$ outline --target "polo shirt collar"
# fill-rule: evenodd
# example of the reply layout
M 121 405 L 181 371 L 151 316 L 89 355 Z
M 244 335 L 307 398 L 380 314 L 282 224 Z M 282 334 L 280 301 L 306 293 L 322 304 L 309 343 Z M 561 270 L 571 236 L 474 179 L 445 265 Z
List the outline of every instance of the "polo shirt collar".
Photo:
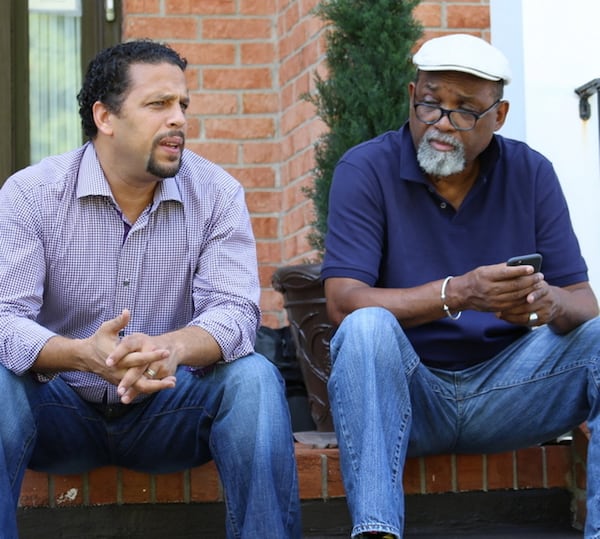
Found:
M 400 143 L 403 162 L 402 166 L 404 179 L 421 183 L 429 184 L 418 162 L 417 158 L 416 149 L 413 142 L 408 123 L 407 121 L 402 127 L 400 131 L 401 137 Z M 498 161 L 501 155 L 501 147 L 498 141 L 498 135 L 494 134 L 490 143 L 480 155 L 480 177 L 489 177 L 490 172 Z

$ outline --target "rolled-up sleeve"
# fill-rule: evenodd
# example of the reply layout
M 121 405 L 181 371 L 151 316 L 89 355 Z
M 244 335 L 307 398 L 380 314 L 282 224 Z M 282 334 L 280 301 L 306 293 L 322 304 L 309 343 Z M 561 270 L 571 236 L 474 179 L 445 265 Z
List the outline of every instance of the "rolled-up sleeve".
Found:
M 261 318 L 259 304 L 260 294 L 255 243 L 249 213 L 246 206 L 243 188 L 236 181 L 216 199 L 210 226 L 200 252 L 193 280 L 194 316 L 189 325 L 194 325 L 202 328 L 212 335 L 221 348 L 223 359 L 228 362 L 253 352 L 256 334 Z
M 15 373 L 20 375 L 30 369 L 44 345 L 55 333 L 35 322 L 42 302 L 45 268 L 44 251 L 34 200 L 15 182 L 7 182 L 0 192 L 0 363 Z

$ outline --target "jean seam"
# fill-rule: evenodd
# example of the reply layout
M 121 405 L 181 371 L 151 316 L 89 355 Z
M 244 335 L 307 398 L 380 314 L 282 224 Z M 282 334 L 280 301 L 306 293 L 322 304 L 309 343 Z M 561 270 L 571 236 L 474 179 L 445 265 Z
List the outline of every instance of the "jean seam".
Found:
M 521 386 L 524 387 L 529 384 L 551 379 L 565 374 L 565 373 L 583 368 L 589 368 L 584 361 L 582 364 L 577 366 L 573 366 L 568 369 L 564 369 L 541 373 L 537 376 L 525 379 L 508 382 L 487 387 L 480 391 L 468 394 L 457 396 L 457 401 L 466 401 L 473 398 L 477 398 L 495 391 L 501 391 Z

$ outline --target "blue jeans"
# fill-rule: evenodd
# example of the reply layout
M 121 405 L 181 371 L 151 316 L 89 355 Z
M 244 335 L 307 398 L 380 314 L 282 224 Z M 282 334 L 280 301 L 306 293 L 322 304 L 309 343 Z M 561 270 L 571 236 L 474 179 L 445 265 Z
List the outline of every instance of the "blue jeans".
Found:
M 23 476 L 27 467 L 59 474 L 76 473 L 106 465 L 116 465 L 147 472 L 162 473 L 185 469 L 214 459 L 224 487 L 227 513 L 226 528 L 228 538 L 301 538 L 301 524 L 297 474 L 289 413 L 285 398 L 283 381 L 274 365 L 258 354 L 252 354 L 228 364 L 220 364 L 203 377 L 184 368 L 178 370 L 176 388 L 159 392 L 142 403 L 134 405 L 120 417 L 108 419 L 92 405 L 84 401 L 58 377 L 45 385 L 27 375 L 19 377 L 0 366 L 0 394 L 2 398 L 0 421 L 0 528 L 3 539 L 17 539 L 16 510 Z
M 587 509 L 586 538 L 600 538 L 600 451 L 597 432 L 600 376 L 600 318 L 592 320 L 563 336 L 554 335 L 546 326 L 531 331 L 491 360 L 458 372 L 425 368 L 392 313 L 381 308 L 373 307 L 357 310 L 344 320 L 331 342 L 332 371 L 328 385 L 333 417 L 340 448 L 341 469 L 353 524 L 352 536 L 370 530 L 384 531 L 402 537 L 404 521 L 403 467 L 407 456 L 421 456 L 429 454 L 498 452 L 545 442 L 558 436 L 587 420 L 591 433 L 587 466 Z

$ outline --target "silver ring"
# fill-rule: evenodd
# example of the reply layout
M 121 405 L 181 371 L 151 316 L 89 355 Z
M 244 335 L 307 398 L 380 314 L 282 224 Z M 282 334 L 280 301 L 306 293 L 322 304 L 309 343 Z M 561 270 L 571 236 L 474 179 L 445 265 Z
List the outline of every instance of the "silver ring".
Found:
M 533 312 L 529 314 L 529 324 L 531 325 L 536 323 L 539 319 L 538 314 L 535 312 Z
M 157 372 L 150 368 L 147 368 L 145 372 L 144 373 L 145 376 L 151 379 L 152 379 L 156 376 Z

